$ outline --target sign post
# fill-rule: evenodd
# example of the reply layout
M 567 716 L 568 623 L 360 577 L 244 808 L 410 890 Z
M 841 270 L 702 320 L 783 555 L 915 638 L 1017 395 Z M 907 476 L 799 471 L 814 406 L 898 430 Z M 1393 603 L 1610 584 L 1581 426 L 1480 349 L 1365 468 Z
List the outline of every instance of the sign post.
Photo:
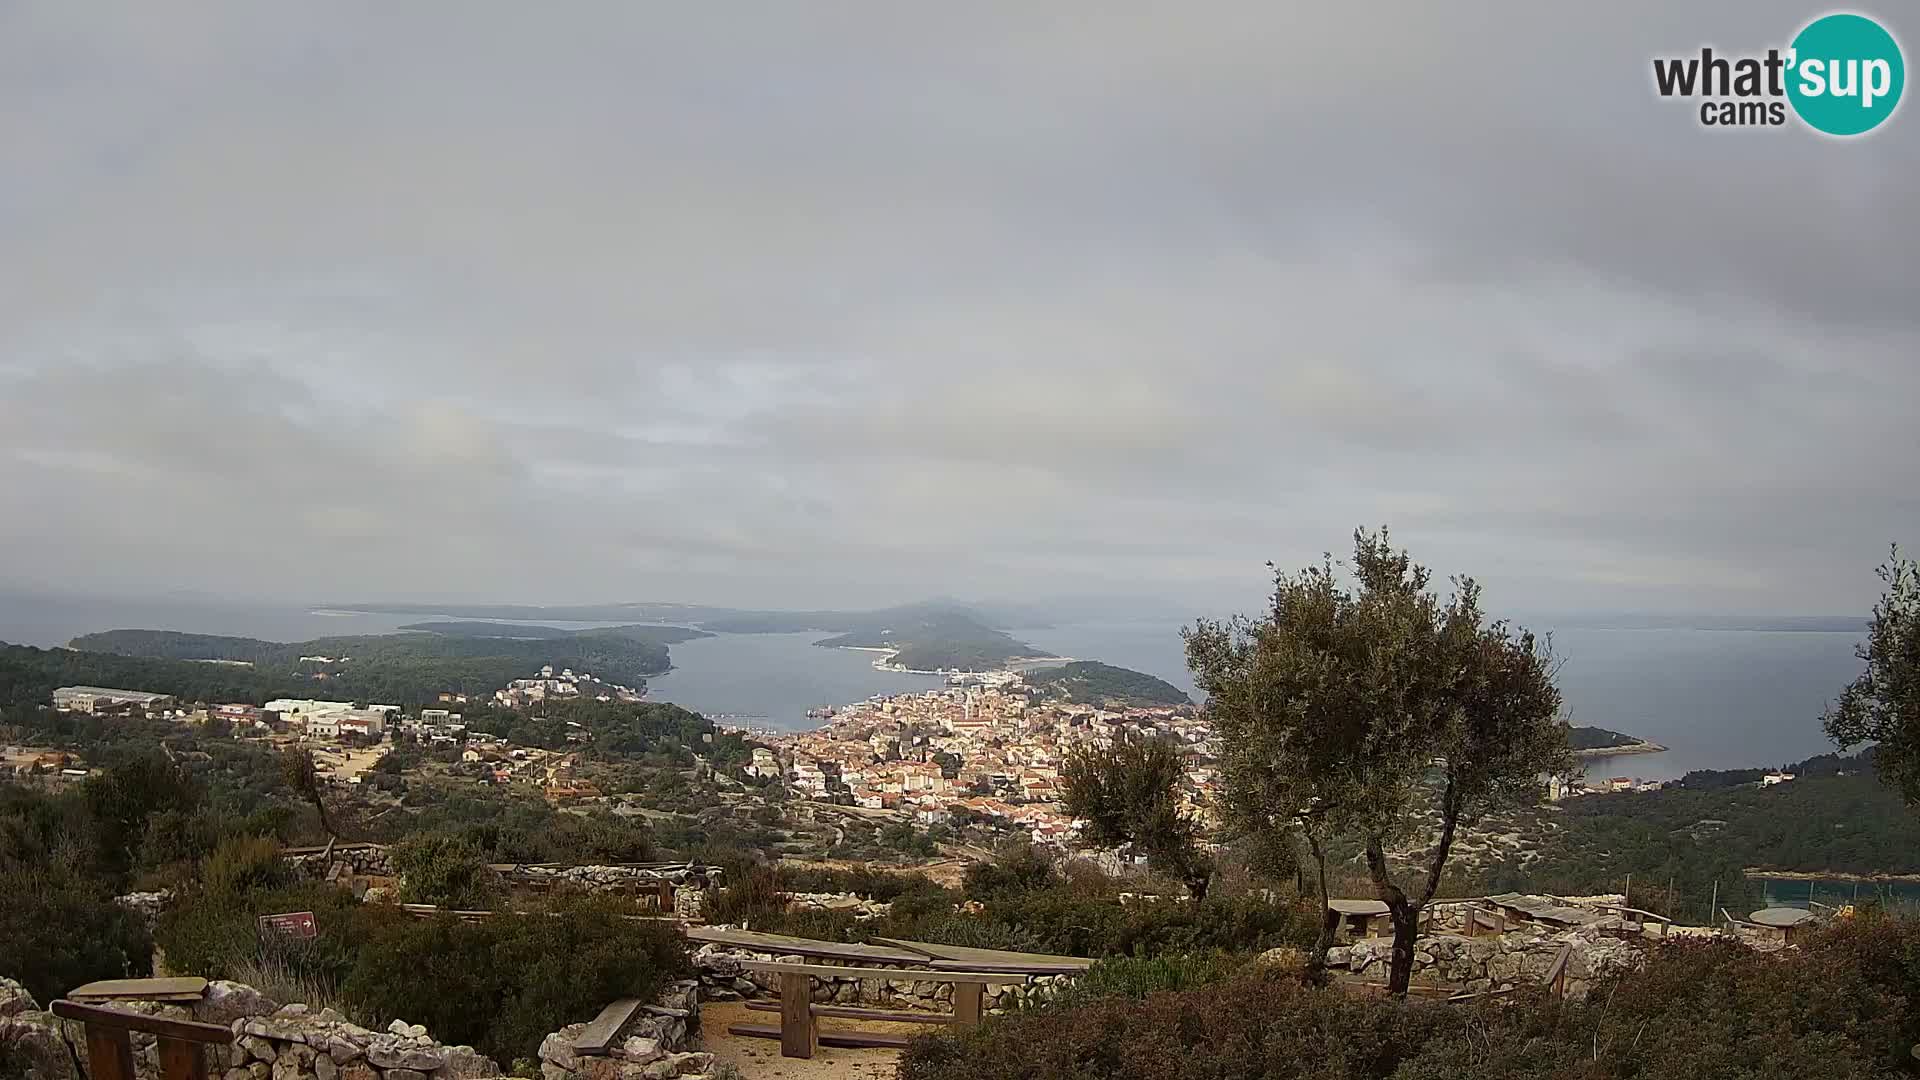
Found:
M 309 940 L 317 938 L 318 934 L 314 913 L 309 911 L 259 916 L 259 928 L 262 938 L 274 934 L 298 940 Z

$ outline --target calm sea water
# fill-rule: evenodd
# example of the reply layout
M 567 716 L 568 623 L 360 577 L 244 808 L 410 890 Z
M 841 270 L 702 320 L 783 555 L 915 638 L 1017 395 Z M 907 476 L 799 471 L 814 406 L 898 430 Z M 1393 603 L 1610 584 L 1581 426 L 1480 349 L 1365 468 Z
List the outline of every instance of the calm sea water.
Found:
M 1920 882 L 1904 881 L 1878 882 L 1862 882 L 1834 879 L 1807 880 L 1774 878 L 1757 878 L 1763 892 L 1763 904 L 1769 906 L 1809 908 L 1809 899 L 1833 907 L 1856 903 L 1860 904 L 1875 903 L 1894 909 L 1910 912 L 1920 908 Z
M 1555 652 L 1565 661 L 1558 680 L 1573 722 L 1627 732 L 1668 746 L 1668 753 L 1590 760 L 1589 775 L 1670 779 L 1691 769 L 1776 766 L 1828 751 L 1817 720 L 1826 702 L 1860 670 L 1853 653 L 1859 634 L 1675 629 L 1604 630 L 1581 627 L 1554 631 Z M 672 646 L 673 671 L 650 682 L 650 696 L 700 711 L 762 718 L 770 726 L 805 728 L 807 709 L 940 685 L 938 678 L 876 671 L 871 653 L 817 648 L 815 634 L 719 635 Z M 336 634 L 382 633 L 430 616 L 345 614 L 193 602 L 58 598 L 0 593 L 0 641 L 55 646 L 83 633 L 126 626 L 297 640 Z M 1043 629 L 1017 629 L 1014 635 L 1059 655 L 1098 660 L 1150 673 L 1193 693 L 1176 622 L 1077 622 Z
M 1861 669 L 1853 654 L 1858 633 L 1656 629 L 1555 628 L 1545 623 L 1534 628 L 1552 632 L 1555 653 L 1562 661 L 1558 679 L 1570 721 L 1632 734 L 1670 748 L 1665 753 L 1588 759 L 1589 775 L 1669 779 L 1694 769 L 1778 766 L 1830 751 L 1817 720 L 1824 707 Z M 1178 625 L 1159 623 L 1087 623 L 1016 632 L 1016 636 L 1063 655 L 1101 660 L 1153 674 L 1195 694 L 1184 660 Z

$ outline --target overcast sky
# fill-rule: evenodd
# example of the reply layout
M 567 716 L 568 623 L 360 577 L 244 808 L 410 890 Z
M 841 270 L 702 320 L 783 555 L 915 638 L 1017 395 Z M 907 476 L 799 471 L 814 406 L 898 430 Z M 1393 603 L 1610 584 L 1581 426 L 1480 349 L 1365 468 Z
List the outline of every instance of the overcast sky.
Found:
M 1795 128 L 1715 132 L 1651 90 L 1651 56 L 1782 45 L 1817 9 L 1780 3 L 1298 5 L 1265 3 L 85 4 L 10 0 L 0 18 L 0 585 L 93 592 L 186 590 L 257 599 L 673 600 L 767 606 L 882 604 L 944 593 L 989 601 L 1108 594 L 1197 610 L 1258 606 L 1271 559 L 1292 567 L 1382 521 L 1441 573 L 1472 572 L 1507 609 L 1816 613 L 1865 611 L 1888 542 L 1920 546 L 1920 119 L 1910 102 L 1877 134 L 1842 143 Z M 1913 55 L 1920 26 L 1885 18 Z

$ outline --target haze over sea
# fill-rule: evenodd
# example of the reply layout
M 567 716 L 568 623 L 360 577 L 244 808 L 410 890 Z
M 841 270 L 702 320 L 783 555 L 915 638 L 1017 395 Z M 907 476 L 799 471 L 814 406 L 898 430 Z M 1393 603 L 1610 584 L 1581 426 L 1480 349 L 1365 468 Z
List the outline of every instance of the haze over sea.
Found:
M 1828 751 L 1817 720 L 1827 701 L 1861 669 L 1852 652 L 1863 631 L 1600 628 L 1590 616 L 1557 628 L 1551 618 L 1534 617 L 1527 625 L 1553 634 L 1555 653 L 1565 661 L 1558 677 L 1571 721 L 1637 735 L 1669 747 L 1665 753 L 1588 760 L 1589 775 L 1665 779 L 1696 769 L 1777 766 Z M 790 729 L 811 726 L 807 709 L 940 685 L 940 679 L 875 670 L 872 653 L 816 648 L 816 634 L 726 635 L 672 645 L 673 671 L 650 682 L 649 697 L 706 713 L 739 716 L 742 722 Z M 233 635 L 290 641 L 330 635 L 384 633 L 432 616 L 318 612 L 300 607 L 228 606 L 197 600 L 125 600 L 0 593 L 0 641 L 53 647 L 86 632 L 132 627 Z M 1014 635 L 1055 654 L 1106 662 L 1154 674 L 1192 693 L 1176 621 L 1067 622 L 1044 628 L 1013 628 Z

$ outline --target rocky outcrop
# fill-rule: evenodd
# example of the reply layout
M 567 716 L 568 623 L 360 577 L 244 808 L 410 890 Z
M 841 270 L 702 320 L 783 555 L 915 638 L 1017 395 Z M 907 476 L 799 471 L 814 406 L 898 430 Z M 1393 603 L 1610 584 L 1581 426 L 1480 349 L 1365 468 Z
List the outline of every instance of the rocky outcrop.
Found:
M 155 926 L 160 916 L 173 901 L 174 893 L 170 890 L 163 889 L 152 892 L 136 892 L 116 897 L 116 903 L 138 915 L 150 931 Z
M 767 961 L 828 966 L 853 966 L 899 973 L 897 978 L 814 978 L 811 985 L 815 1004 L 855 1004 L 943 1012 L 951 1010 L 953 984 L 929 979 L 937 973 L 907 965 L 863 960 L 851 965 L 831 959 L 767 953 L 707 943 L 693 954 L 693 962 L 700 975 L 702 997 L 711 1000 L 764 999 L 777 997 L 778 975 L 744 969 L 743 961 Z M 1057 992 L 1072 976 L 1036 976 L 1026 985 L 991 985 L 986 988 L 984 1007 L 989 1011 L 1002 1011 L 1028 999 L 1045 999 Z
M 1643 947 L 1635 942 L 1607 936 L 1599 927 L 1555 933 L 1533 930 L 1469 938 L 1450 934 L 1423 935 L 1416 944 L 1414 979 L 1430 978 L 1474 992 L 1542 985 L 1562 949 L 1571 944 L 1565 994 L 1571 1000 L 1583 1000 L 1594 981 L 1608 974 L 1638 968 L 1647 958 Z M 1384 979 L 1391 962 L 1392 938 L 1364 938 L 1329 951 L 1329 964 Z

